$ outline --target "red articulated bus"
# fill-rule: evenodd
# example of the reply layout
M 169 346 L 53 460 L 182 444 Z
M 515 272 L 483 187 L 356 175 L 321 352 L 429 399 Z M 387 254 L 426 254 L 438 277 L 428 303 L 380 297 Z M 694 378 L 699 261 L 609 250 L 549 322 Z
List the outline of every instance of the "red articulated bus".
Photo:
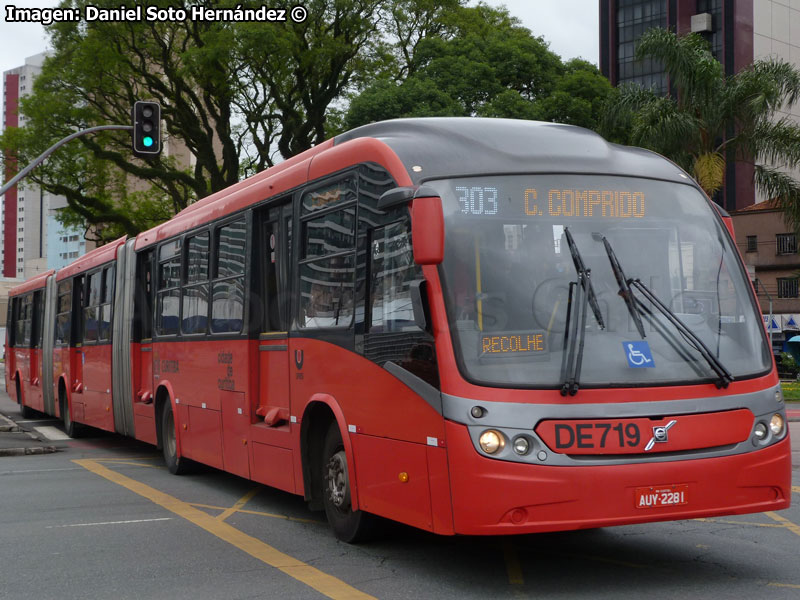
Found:
M 199 202 L 152 230 L 98 249 L 55 274 L 44 275 L 15 289 L 11 303 L 8 384 L 19 381 L 22 405 L 63 417 L 69 432 L 88 424 L 160 446 L 170 471 L 180 474 L 193 460 L 303 496 L 315 510 L 324 508 L 337 537 L 351 542 L 366 536 L 376 515 L 442 534 L 506 534 L 551 531 L 783 509 L 790 503 L 790 451 L 784 402 L 755 297 L 724 218 L 689 176 L 664 158 L 643 150 L 612 145 L 588 130 L 553 124 L 493 119 L 434 118 L 387 121 L 350 131 Z M 54 359 L 41 373 L 43 400 L 31 392 L 39 348 Z M 44 305 L 44 328 L 38 329 L 36 302 Z
M 6 388 L 11 395 L 12 391 L 25 419 L 35 415 L 36 411 L 52 413 L 53 406 L 44 404 L 48 398 L 42 389 L 43 371 L 48 366 L 43 364 L 43 342 L 47 325 L 44 318 L 45 286 L 49 278 L 55 273 L 51 270 L 34 277 L 10 291 L 8 308 L 6 346 Z M 11 349 L 8 344 L 8 340 L 15 340 Z

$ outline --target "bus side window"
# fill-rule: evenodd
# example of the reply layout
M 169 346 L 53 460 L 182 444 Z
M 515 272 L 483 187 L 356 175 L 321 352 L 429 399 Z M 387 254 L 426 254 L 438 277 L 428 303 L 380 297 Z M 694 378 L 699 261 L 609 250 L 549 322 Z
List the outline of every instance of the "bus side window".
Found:
M 380 365 L 391 361 L 417 376 L 438 389 L 439 383 L 437 363 L 433 338 L 428 332 L 421 329 L 415 322 L 411 289 L 414 282 L 424 279 L 421 267 L 414 262 L 409 221 L 405 219 L 374 230 L 372 234 L 369 261 L 368 328 L 364 343 L 364 356 Z
M 410 239 L 408 221 L 402 221 L 375 230 L 372 240 L 372 250 L 370 254 L 370 316 L 369 331 L 373 333 L 382 332 L 419 330 L 414 321 L 410 285 L 412 281 L 423 278 L 421 268 L 414 263 Z
M 14 334 L 14 347 L 26 347 L 25 336 L 26 302 L 26 296 L 19 296 L 14 298 L 14 315 L 15 319 L 14 324 L 15 329 Z
M 14 328 L 15 324 L 14 313 L 14 306 L 15 300 L 12 296 L 8 300 L 7 310 L 6 329 L 6 340 L 8 347 L 14 347 Z
M 300 287 L 300 325 L 307 328 L 350 327 L 353 321 L 354 311 L 355 240 L 356 220 L 356 181 L 353 176 L 345 178 L 304 193 L 301 206 L 303 211 L 301 218 L 301 257 L 299 269 Z
M 57 299 L 55 335 L 55 344 L 60 345 L 64 345 L 69 344 L 70 340 L 71 318 L 72 294 L 72 280 L 71 279 L 58 283 L 57 292 Z
M 33 322 L 32 329 L 34 338 L 32 341 L 32 346 L 36 348 L 42 348 L 43 334 L 43 318 L 44 314 L 43 299 L 44 294 L 43 291 L 38 291 L 34 293 Z
M 32 294 L 27 294 L 22 301 L 23 311 L 22 330 L 22 334 L 21 338 L 23 347 L 27 348 L 31 348 L 33 319 L 32 302 L 33 299 Z
M 98 339 L 101 341 L 107 341 L 111 339 L 112 325 L 112 298 L 114 286 L 114 278 L 115 266 L 107 267 L 102 271 L 103 275 L 102 290 L 102 302 L 99 308 Z
M 9 297 L 9 309 L 10 319 L 7 325 L 9 345 L 11 348 L 16 347 L 19 343 L 20 338 L 19 335 L 20 309 L 19 297 Z
M 244 218 L 222 226 L 217 231 L 215 237 L 215 264 L 211 295 L 211 333 L 228 333 L 241 332 L 243 324 L 244 310 L 244 282 L 247 226 Z
M 180 306 L 181 239 L 166 242 L 159 248 L 156 309 L 156 332 L 160 335 L 176 335 L 179 330 Z
M 102 271 L 97 271 L 88 275 L 87 282 L 87 293 L 84 298 L 85 302 L 84 307 L 84 343 L 97 342 L 99 338 L 99 308 L 101 303 L 102 293 Z
M 185 334 L 193 334 L 206 333 L 208 329 L 208 289 L 210 246 L 210 237 L 207 231 L 186 239 L 186 269 L 184 285 L 182 292 L 182 316 L 181 331 Z

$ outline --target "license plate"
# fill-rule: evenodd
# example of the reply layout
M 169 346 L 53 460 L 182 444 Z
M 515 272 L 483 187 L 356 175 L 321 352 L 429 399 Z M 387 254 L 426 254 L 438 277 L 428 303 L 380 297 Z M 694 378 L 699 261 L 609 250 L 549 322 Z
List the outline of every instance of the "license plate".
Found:
M 643 509 L 670 506 L 684 505 L 688 504 L 688 496 L 689 484 L 673 484 L 675 485 L 644 487 L 636 488 L 634 497 L 635 507 Z

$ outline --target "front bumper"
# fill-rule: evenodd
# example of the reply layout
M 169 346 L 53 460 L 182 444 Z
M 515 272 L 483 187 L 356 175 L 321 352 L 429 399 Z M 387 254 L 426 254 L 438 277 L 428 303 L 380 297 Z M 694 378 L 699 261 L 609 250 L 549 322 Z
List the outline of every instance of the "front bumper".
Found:
M 482 456 L 476 451 L 466 426 L 446 420 L 446 428 L 455 532 L 460 534 L 479 535 L 515 534 L 576 529 L 778 510 L 789 507 L 791 492 L 791 454 L 789 437 L 766 448 L 745 453 L 711 458 L 630 464 L 579 466 L 548 466 L 496 460 Z M 635 507 L 635 488 L 688 483 L 688 504 L 641 509 Z

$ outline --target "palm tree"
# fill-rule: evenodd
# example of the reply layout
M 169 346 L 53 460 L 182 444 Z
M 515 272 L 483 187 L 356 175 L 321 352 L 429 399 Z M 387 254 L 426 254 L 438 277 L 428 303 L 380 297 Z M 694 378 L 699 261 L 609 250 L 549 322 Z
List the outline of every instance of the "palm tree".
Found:
M 665 29 L 655 28 L 643 33 L 635 55 L 638 60 L 648 58 L 662 62 L 677 95 L 662 96 L 634 84 L 620 85 L 617 96 L 607 105 L 602 125 L 604 134 L 624 132 L 626 142 L 651 149 L 669 158 L 694 175 L 698 183 L 710 196 L 721 188 L 727 161 L 739 161 L 753 163 L 755 187 L 767 197 L 778 199 L 790 224 L 800 227 L 800 183 L 787 171 L 797 168 L 800 163 L 800 125 L 788 116 L 780 116 L 778 110 L 786 111 L 800 99 L 800 71 L 790 64 L 778 59 L 759 60 L 734 75 L 726 76 L 722 66 L 712 55 L 705 40 L 697 34 L 679 36 Z

